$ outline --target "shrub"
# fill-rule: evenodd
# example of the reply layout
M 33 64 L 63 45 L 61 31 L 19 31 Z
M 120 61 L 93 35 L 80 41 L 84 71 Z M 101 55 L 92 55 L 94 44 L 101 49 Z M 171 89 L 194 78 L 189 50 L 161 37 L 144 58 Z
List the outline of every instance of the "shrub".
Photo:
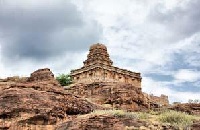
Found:
M 70 75 L 68 74 L 60 74 L 57 78 L 56 76 L 56 80 L 63 86 L 67 86 L 71 84 L 72 83 L 72 79 Z
M 144 112 L 137 112 L 137 115 L 139 119 L 148 119 L 150 115 L 148 113 Z
M 169 123 L 175 126 L 181 127 L 185 128 L 184 127 L 191 125 L 193 121 L 195 118 L 195 117 L 182 112 L 172 111 L 168 111 L 161 113 L 159 117 L 159 120 L 164 123 Z
M 99 115 L 104 115 L 102 114 L 112 115 L 118 117 L 124 117 L 130 118 L 134 119 L 132 118 L 137 118 L 137 115 L 133 112 L 129 112 L 122 110 L 96 110 L 94 111 L 90 114 Z

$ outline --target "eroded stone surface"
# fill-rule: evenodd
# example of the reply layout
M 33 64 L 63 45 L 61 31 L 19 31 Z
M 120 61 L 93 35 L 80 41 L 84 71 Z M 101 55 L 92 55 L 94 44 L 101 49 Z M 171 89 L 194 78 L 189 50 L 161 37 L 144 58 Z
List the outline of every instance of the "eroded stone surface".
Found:
M 91 100 L 96 103 L 101 104 L 111 104 L 113 108 L 115 108 L 133 111 L 144 110 L 149 108 L 149 104 L 148 103 L 145 99 L 145 97 L 141 90 L 142 89 L 137 88 L 130 84 L 119 83 L 105 82 L 94 82 L 96 83 L 86 84 L 76 84 L 71 86 L 70 88 L 66 89 L 69 93 L 74 93 L 72 94 L 78 95 L 82 97 L 87 98 Z

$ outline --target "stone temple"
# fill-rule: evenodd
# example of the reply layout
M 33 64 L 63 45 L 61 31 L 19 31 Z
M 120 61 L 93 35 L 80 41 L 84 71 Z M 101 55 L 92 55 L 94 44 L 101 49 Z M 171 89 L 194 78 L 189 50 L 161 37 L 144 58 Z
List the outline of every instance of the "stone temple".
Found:
M 125 69 L 123 69 L 113 66 L 113 63 L 109 56 L 108 51 L 107 53 L 107 48 L 105 45 L 98 43 L 92 45 L 89 50 L 89 54 L 87 56 L 87 60 L 84 61 L 84 66 L 79 69 L 73 70 L 71 72 L 73 83 L 82 83 L 101 82 L 114 82 L 131 84 L 135 86 L 136 87 L 141 89 L 141 79 L 140 73 L 133 72 Z

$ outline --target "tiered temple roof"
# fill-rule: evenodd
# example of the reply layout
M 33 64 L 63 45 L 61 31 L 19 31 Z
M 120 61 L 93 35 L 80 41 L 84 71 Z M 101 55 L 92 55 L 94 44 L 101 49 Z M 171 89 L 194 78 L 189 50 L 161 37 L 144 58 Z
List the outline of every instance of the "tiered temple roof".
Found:
M 89 53 L 87 57 L 87 60 L 84 61 L 84 67 L 86 67 L 92 65 L 99 64 L 103 64 L 108 66 L 112 66 L 113 62 L 110 59 L 109 55 L 107 51 L 107 49 L 105 45 L 98 43 L 93 45 L 90 48 Z

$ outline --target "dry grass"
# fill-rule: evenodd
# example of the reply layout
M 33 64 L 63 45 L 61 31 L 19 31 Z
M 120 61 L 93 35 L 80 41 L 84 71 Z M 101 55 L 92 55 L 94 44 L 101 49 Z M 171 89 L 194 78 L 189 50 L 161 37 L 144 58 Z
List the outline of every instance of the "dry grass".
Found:
M 193 122 L 193 121 L 197 119 L 197 117 L 192 115 L 189 115 L 183 112 L 172 111 L 170 110 L 171 111 L 166 111 L 160 114 L 158 119 L 160 119 L 158 120 L 164 123 L 169 123 L 175 126 L 177 126 L 183 128 L 184 128 L 191 125 Z
M 113 115 L 117 117 L 125 117 L 132 118 L 137 119 L 135 118 L 139 119 L 143 119 L 146 120 L 144 119 L 149 119 L 150 115 L 149 113 L 143 112 L 128 112 L 124 110 L 117 110 L 114 109 L 110 110 L 96 110 L 89 114 L 96 115 L 105 115 L 103 114 L 109 115 Z
M 150 115 L 149 113 L 143 112 L 138 112 L 134 113 L 138 115 L 136 116 L 140 119 L 149 119 Z
M 96 110 L 94 111 L 90 114 L 95 115 L 104 115 L 104 114 L 108 115 L 112 115 L 118 117 L 135 118 L 133 119 L 138 118 L 137 114 L 133 112 L 129 112 L 122 110 Z
M 124 110 L 117 110 L 113 109 L 115 110 L 96 110 L 89 114 L 92 115 L 112 115 L 116 117 L 123 118 L 123 117 L 133 119 L 141 119 L 147 121 L 153 122 L 168 123 L 172 125 L 183 129 L 189 126 L 193 123 L 194 120 L 200 120 L 200 117 L 192 115 L 190 115 L 186 114 L 186 113 L 169 110 L 160 111 L 158 112 L 154 111 L 146 112 L 128 112 Z

